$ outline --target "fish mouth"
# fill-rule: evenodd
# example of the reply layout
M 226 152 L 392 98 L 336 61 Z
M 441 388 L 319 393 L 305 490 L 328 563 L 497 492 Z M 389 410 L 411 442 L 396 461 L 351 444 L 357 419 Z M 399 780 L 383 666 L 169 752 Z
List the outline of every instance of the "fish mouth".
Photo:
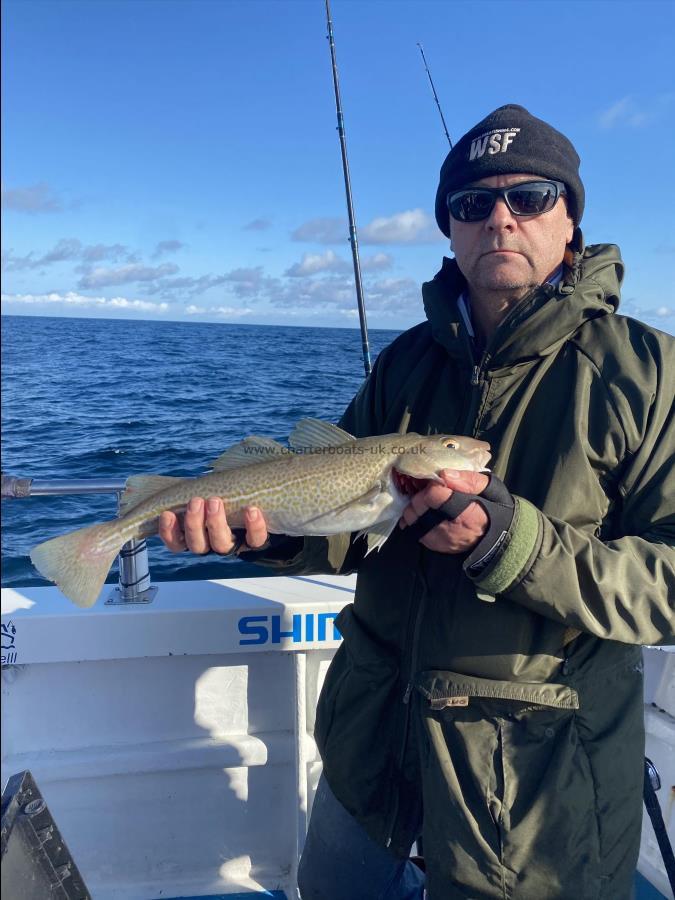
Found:
M 394 468 L 392 474 L 394 485 L 400 494 L 404 496 L 412 496 L 425 488 L 430 483 L 430 479 L 421 479 L 410 476 L 400 472 Z

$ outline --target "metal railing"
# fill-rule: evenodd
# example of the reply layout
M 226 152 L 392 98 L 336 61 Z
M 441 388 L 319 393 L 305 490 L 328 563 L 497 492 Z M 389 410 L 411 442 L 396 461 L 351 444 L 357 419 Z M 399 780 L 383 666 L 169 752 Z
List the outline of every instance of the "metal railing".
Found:
M 2 474 L 1 479 L 1 499 L 20 499 L 37 496 L 61 496 L 79 494 L 102 494 L 111 493 L 117 496 L 119 515 L 119 500 L 126 487 L 126 479 L 35 479 Z M 122 604 L 146 604 L 152 601 L 157 591 L 157 587 L 151 585 L 146 540 L 130 540 L 122 548 L 119 555 L 119 582 L 105 602 L 109 605 Z

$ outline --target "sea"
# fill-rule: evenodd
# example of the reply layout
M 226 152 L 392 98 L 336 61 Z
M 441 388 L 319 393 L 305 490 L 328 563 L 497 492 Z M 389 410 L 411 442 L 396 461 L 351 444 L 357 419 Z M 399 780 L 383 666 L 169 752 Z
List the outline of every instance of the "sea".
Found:
M 249 434 L 267 435 L 283 442 L 298 419 L 308 416 L 336 422 L 365 379 L 359 329 L 347 329 L 20 316 L 2 316 L 2 354 L 2 473 L 37 479 L 125 478 L 140 472 L 192 477 L 204 473 L 220 452 Z M 47 584 L 30 563 L 30 549 L 43 540 L 116 516 L 116 496 L 106 495 L 39 496 L 2 501 L 2 586 L 14 587 Z M 265 570 L 242 561 L 167 552 L 157 537 L 148 542 L 152 581 L 237 577 L 265 574 Z M 369 336 L 373 359 L 400 332 L 371 329 Z M 116 567 L 107 580 L 117 581 Z

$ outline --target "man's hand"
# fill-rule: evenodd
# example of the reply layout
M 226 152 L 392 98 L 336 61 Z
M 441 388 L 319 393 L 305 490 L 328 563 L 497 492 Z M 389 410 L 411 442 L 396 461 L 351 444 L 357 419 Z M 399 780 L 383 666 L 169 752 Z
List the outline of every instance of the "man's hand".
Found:
M 440 553 L 459 554 L 472 550 L 487 532 L 489 521 L 486 511 L 477 503 L 473 501 L 456 519 L 443 522 L 433 528 L 419 541 L 429 549 Z M 439 507 L 448 500 L 454 491 L 475 494 L 480 494 L 489 482 L 488 476 L 482 473 L 466 471 L 444 470 L 440 474 L 446 484 L 430 483 L 421 491 L 412 496 L 411 501 L 404 511 L 399 524 L 401 528 L 414 524 L 423 513 L 430 509 Z
M 181 552 L 187 550 L 202 555 L 211 552 L 226 555 L 231 552 L 235 545 L 235 539 L 228 525 L 222 500 L 217 497 L 212 497 L 205 501 L 202 497 L 192 497 L 181 522 L 175 513 L 168 511 L 163 512 L 159 519 L 159 536 L 171 552 Z M 254 507 L 249 507 L 244 512 L 247 546 L 253 550 L 264 546 L 268 539 L 267 527 L 261 511 Z

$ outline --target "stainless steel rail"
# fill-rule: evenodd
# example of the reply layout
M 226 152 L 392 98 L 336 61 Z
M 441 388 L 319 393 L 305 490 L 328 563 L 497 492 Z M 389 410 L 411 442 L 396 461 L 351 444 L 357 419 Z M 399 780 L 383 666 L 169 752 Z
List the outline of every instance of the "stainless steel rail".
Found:
M 15 476 L 2 474 L 1 479 L 1 493 L 2 499 L 14 499 L 32 496 L 110 493 L 120 494 L 124 491 L 126 484 L 126 479 L 83 479 L 79 480 L 59 479 L 43 479 L 23 478 Z
M 126 486 L 126 479 L 35 479 L 2 474 L 1 479 L 1 499 L 20 499 L 37 496 L 61 496 L 77 494 L 98 494 L 111 493 L 116 495 L 119 503 L 119 499 Z M 124 545 L 119 555 L 119 583 L 108 598 L 105 604 L 145 604 L 151 602 L 157 591 L 157 587 L 151 585 L 146 540 L 131 540 Z

